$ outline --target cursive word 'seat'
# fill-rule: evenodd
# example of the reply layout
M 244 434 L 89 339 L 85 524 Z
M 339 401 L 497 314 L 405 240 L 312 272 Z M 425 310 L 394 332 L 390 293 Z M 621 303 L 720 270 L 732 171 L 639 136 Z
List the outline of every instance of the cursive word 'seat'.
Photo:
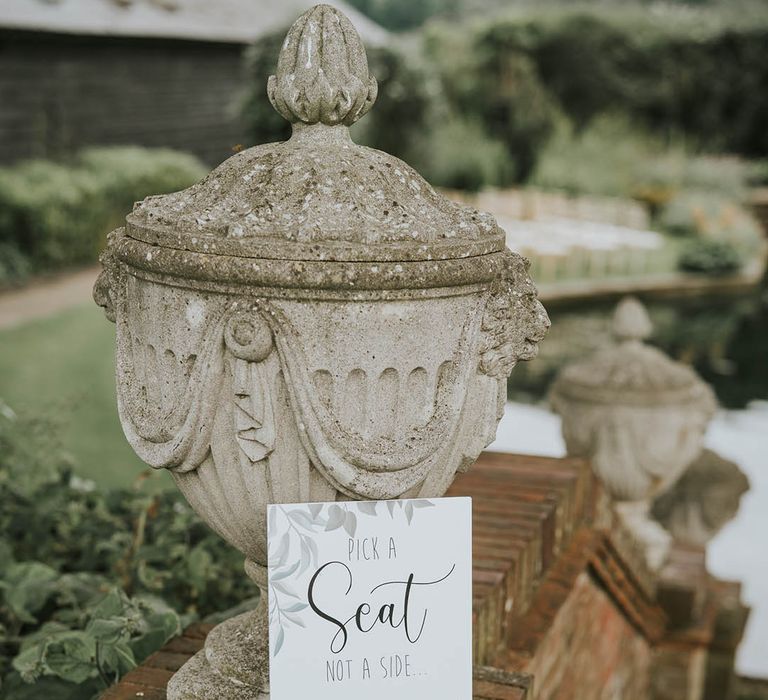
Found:
M 371 596 L 379 589 L 402 586 L 402 602 L 390 602 L 380 605 L 378 612 L 374 614 L 370 603 L 362 602 L 358 605 L 354 614 L 344 620 L 337 618 L 323 607 L 323 602 L 318 600 L 316 589 L 319 583 L 332 567 L 341 567 L 345 570 L 348 583 L 345 596 L 350 594 L 353 586 L 353 574 L 349 567 L 341 561 L 331 561 L 320 567 L 313 575 L 308 586 L 307 599 L 312 610 L 320 617 L 336 627 L 336 632 L 330 642 L 331 653 L 338 654 L 346 647 L 349 637 L 348 626 L 354 621 L 354 628 L 365 634 L 372 632 L 379 625 L 388 625 L 394 628 L 402 627 L 406 638 L 411 644 L 415 644 L 421 636 L 427 619 L 428 610 L 425 606 L 421 614 L 421 619 L 414 624 L 414 618 L 418 621 L 418 613 L 414 613 L 412 608 L 414 587 L 426 587 L 438 585 L 448 579 L 455 569 L 455 563 L 444 577 L 431 581 L 417 581 L 411 572 L 405 581 L 388 581 L 375 586 L 370 592 Z

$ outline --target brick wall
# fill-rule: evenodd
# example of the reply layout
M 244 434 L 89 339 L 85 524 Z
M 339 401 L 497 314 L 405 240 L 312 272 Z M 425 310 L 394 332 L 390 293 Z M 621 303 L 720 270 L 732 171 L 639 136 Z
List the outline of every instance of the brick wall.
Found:
M 737 679 L 733 670 L 734 655 L 747 619 L 739 584 L 711 578 L 703 566 L 703 559 L 684 553 L 674 561 L 685 566 L 665 570 L 664 581 L 651 576 L 629 534 L 623 531 L 600 484 L 594 478 L 588 464 L 580 460 L 484 453 L 469 473 L 459 476 L 448 494 L 473 496 L 475 700 L 737 700 Z M 185 638 L 175 640 L 126 677 L 104 697 L 116 700 L 135 696 L 140 690 L 146 699 L 164 700 L 166 680 L 202 643 L 203 632 L 193 641 Z M 669 615 L 657 596 L 659 584 L 662 590 L 685 585 L 702 593 L 703 605 L 686 605 L 687 616 Z M 677 609 L 681 597 L 660 596 Z
M 536 698 L 540 700 L 642 700 L 648 699 L 648 678 L 652 652 L 648 640 L 631 625 L 609 596 L 587 572 L 582 572 L 577 578 L 565 603 L 561 606 L 545 636 L 539 644 L 533 657 L 523 669 L 535 678 Z
M 704 690 L 706 667 L 708 659 L 707 649 L 703 647 L 695 647 L 664 645 L 655 651 L 651 687 L 653 700 L 701 700 Z
M 244 140 L 238 114 L 244 83 L 241 45 L 162 40 L 72 37 L 0 30 L 0 165 L 31 157 L 59 158 L 87 145 L 128 144 L 179 149 L 194 153 L 210 165 L 216 165 L 232 153 L 232 147 Z

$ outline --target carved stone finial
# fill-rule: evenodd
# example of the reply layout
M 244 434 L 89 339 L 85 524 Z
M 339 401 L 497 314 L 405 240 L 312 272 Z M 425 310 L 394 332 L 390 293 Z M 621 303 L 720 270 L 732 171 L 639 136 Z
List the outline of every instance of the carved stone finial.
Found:
M 349 126 L 367 113 L 377 97 L 377 81 L 369 75 L 366 53 L 360 37 L 348 18 L 332 6 L 320 4 L 305 12 L 290 28 L 280 53 L 276 74 L 269 78 L 268 95 L 274 108 L 291 123 L 337 125 L 341 124 Z
M 624 297 L 618 305 L 614 313 L 612 329 L 614 336 L 618 342 L 628 341 L 641 341 L 650 337 L 653 327 L 647 312 L 642 303 L 634 297 Z

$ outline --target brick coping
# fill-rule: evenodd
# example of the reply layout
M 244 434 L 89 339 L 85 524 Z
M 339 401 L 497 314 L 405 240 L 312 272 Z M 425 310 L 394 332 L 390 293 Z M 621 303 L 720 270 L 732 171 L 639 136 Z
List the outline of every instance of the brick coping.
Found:
M 652 642 L 663 636 L 667 618 L 654 600 L 654 593 L 638 560 L 615 524 L 609 501 L 586 461 L 572 458 L 550 458 L 485 452 L 469 472 L 459 476 L 447 494 L 473 497 L 473 651 L 475 662 L 475 700 L 531 700 L 532 677 L 515 672 L 514 658 L 531 657 L 558 612 L 567 599 L 577 577 L 585 570 L 606 590 L 622 616 Z M 104 693 L 104 700 L 138 699 L 164 700 L 166 684 L 175 671 L 202 647 L 211 625 L 193 625 Z

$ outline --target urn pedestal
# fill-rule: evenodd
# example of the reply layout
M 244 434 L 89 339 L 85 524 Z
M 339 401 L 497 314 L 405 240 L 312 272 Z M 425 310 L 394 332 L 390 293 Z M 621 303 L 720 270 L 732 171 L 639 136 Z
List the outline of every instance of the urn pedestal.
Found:
M 205 522 L 246 556 L 246 570 L 263 594 L 260 609 L 225 622 L 211 633 L 204 649 L 175 676 L 169 687 L 170 700 L 268 698 L 267 570 L 266 513 L 268 504 L 442 496 L 457 472 L 468 468 L 494 436 L 506 396 L 506 380 L 517 361 L 533 358 L 549 321 L 528 275 L 528 261 L 505 248 L 504 234 L 491 216 L 447 200 L 401 160 L 352 143 L 347 128 L 371 108 L 377 93 L 359 37 L 347 19 L 331 6 L 319 5 L 301 16 L 289 31 L 267 91 L 275 108 L 294 125 L 290 141 L 251 148 L 230 158 L 199 183 L 182 192 L 144 199 L 110 236 L 94 298 L 117 325 L 117 402 L 124 431 L 135 452 L 152 467 L 169 469 L 178 487 Z

